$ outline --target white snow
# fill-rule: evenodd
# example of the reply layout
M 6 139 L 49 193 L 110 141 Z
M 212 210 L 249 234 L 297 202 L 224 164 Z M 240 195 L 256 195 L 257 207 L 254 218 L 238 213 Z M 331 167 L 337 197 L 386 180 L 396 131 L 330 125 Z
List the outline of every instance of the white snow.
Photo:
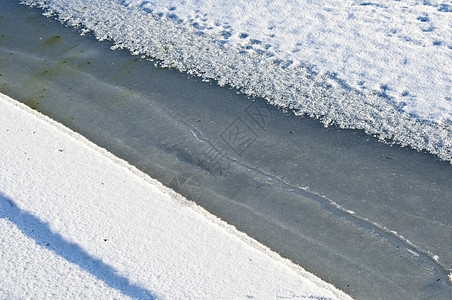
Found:
M 224 41 L 231 46 L 253 46 L 247 50 L 264 49 L 272 52 L 280 59 L 311 64 L 314 70 L 321 73 L 336 73 L 338 78 L 345 80 L 347 84 L 357 89 L 383 91 L 399 105 L 404 105 L 404 110 L 425 119 L 441 122 L 452 119 L 452 1 L 423 1 L 418 0 L 404 1 L 391 0 L 386 1 L 340 0 L 331 1 L 291 0 L 270 1 L 266 0 L 242 1 L 210 0 L 166 1 L 123 0 L 124 5 L 140 7 L 155 14 L 164 14 L 188 23 L 206 33 L 220 33 L 226 30 L 231 36 Z
M 126 47 L 136 54 L 145 54 L 159 60 L 160 64 L 217 80 L 220 85 L 231 85 L 250 95 L 264 97 L 274 104 L 295 109 L 298 114 L 305 114 L 322 119 L 325 124 L 335 123 L 342 127 L 363 129 L 370 134 L 421 150 L 427 150 L 452 163 L 452 2 L 445 0 L 391 0 L 385 1 L 339 0 L 330 1 L 292 0 L 270 1 L 179 0 L 157 1 L 131 0 L 25 0 L 24 3 L 45 8 L 48 15 L 56 14 L 61 21 L 93 31 L 99 39 L 112 39 L 118 48 Z
M 279 297 L 299 299 L 350 299 L 346 295 L 261 245 L 131 166 L 61 125 L 0 93 L 0 283 L 0 299 L 40 298 L 91 299 L 147 298 L 190 299 L 273 299 Z

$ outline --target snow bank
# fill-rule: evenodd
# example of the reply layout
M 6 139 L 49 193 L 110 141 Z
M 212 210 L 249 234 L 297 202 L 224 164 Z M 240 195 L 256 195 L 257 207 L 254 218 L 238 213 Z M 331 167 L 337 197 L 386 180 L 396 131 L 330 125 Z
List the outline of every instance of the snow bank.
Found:
M 325 124 L 335 123 L 342 127 L 364 129 L 367 133 L 421 150 L 427 150 L 452 163 L 452 5 L 447 1 L 378 1 L 370 2 L 359 0 L 313 1 L 220 1 L 195 1 L 89 0 L 59 0 L 39 1 L 27 0 L 23 3 L 44 7 L 49 15 L 55 14 L 69 24 L 93 31 L 100 40 L 112 39 L 119 48 L 126 47 L 136 54 L 145 54 L 157 59 L 162 66 L 169 66 L 218 81 L 220 85 L 231 85 L 250 95 L 264 97 L 274 104 L 293 109 L 299 114 L 305 114 L 322 119 Z
M 0 93 L 0 282 L 0 298 L 8 299 L 33 298 L 111 298 L 228 299 L 256 297 L 262 299 L 285 297 L 305 299 L 349 299 L 346 295 L 266 248 L 134 168 L 61 125 Z

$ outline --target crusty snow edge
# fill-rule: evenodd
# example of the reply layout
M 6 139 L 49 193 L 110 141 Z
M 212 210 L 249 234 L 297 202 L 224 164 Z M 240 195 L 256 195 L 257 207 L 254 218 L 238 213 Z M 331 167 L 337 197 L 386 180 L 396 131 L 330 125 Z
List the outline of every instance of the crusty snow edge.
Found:
M 121 168 L 125 172 L 129 172 L 140 179 L 147 184 L 151 185 L 166 194 L 168 194 L 173 201 L 175 206 L 182 206 L 187 207 L 201 216 L 211 223 L 222 228 L 232 235 L 238 238 L 244 243 L 259 251 L 275 261 L 288 267 L 300 276 L 306 279 L 321 288 L 329 291 L 335 295 L 338 299 L 352 299 L 350 297 L 332 285 L 325 282 L 316 276 L 308 272 L 301 267 L 282 257 L 264 245 L 246 235 L 245 233 L 239 231 L 233 226 L 221 220 L 193 202 L 186 199 L 182 196 L 136 168 L 125 161 L 115 156 L 106 150 L 96 145 L 81 135 L 71 130 L 63 125 L 17 101 L 5 95 L 0 93 L 0 101 L 12 106 L 16 107 L 30 116 L 30 118 L 34 118 L 49 125 L 58 131 L 109 160 Z
M 204 78 L 216 80 L 221 86 L 230 85 L 251 96 L 263 97 L 273 104 L 294 110 L 296 114 L 319 118 L 325 125 L 336 124 L 342 128 L 361 129 L 368 134 L 377 136 L 384 141 L 411 147 L 419 151 L 425 150 L 452 164 L 452 121 L 436 122 L 421 119 L 411 115 L 390 102 L 385 97 L 374 92 L 363 92 L 350 88 L 345 82 L 331 74 L 317 74 L 307 65 L 295 65 L 288 61 L 273 59 L 257 53 L 242 53 L 241 49 L 222 47 L 216 38 L 207 34 L 201 35 L 192 27 L 181 24 L 171 18 L 152 15 L 135 6 L 126 7 L 114 0 L 94 1 L 73 1 L 63 0 L 43 1 L 25 0 L 25 4 L 38 6 L 46 10 L 48 16 L 56 15 L 60 20 L 71 26 L 83 27 L 93 32 L 99 40 L 111 40 L 115 42 L 115 48 L 127 48 L 134 54 L 146 55 L 158 60 L 162 67 L 173 67 Z

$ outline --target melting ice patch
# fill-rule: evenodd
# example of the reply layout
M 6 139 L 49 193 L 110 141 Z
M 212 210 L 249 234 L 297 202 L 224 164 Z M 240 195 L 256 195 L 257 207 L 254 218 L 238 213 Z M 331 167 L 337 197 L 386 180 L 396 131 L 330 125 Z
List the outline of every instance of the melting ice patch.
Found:
M 418 0 L 396 1 L 362 1 L 358 0 L 314 1 L 283 0 L 277 1 L 170 0 L 166 1 L 119 0 L 60 0 L 38 1 L 26 0 L 25 4 L 38 5 L 72 25 L 79 26 L 93 31 L 99 39 L 112 39 L 118 48 L 126 47 L 136 54 L 145 54 L 159 61 L 162 66 L 172 67 L 218 81 L 220 85 L 231 85 L 250 95 L 263 97 L 274 104 L 292 109 L 299 113 L 319 118 L 326 124 L 335 123 L 342 127 L 363 129 L 370 134 L 421 150 L 427 150 L 452 163 L 452 6 L 449 1 L 422 1 Z

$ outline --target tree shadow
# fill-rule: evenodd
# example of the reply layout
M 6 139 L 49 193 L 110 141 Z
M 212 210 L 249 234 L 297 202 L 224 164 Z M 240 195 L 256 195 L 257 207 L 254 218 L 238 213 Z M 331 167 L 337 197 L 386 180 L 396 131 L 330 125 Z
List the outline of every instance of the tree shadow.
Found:
M 158 297 L 144 288 L 132 283 L 126 278 L 118 274 L 118 271 L 103 262 L 100 259 L 93 257 L 78 245 L 65 239 L 57 233 L 52 232 L 48 224 L 43 222 L 36 217 L 29 213 L 20 209 L 13 201 L 0 193 L 0 217 L 8 220 L 15 224 L 25 235 L 33 239 L 40 246 L 52 251 L 69 262 L 77 265 L 81 268 L 105 283 L 106 285 L 119 291 L 123 294 L 136 299 L 155 299 Z

